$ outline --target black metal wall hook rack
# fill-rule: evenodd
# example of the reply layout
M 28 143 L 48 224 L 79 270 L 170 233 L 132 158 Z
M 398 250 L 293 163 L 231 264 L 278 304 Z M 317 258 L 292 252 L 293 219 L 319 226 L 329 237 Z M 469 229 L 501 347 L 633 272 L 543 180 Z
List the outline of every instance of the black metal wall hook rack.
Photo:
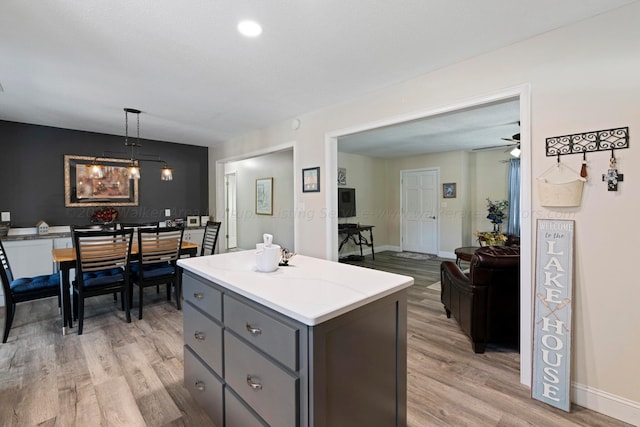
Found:
M 550 157 L 557 156 L 559 161 L 560 156 L 564 155 L 614 150 L 629 148 L 629 127 L 618 128 L 582 133 L 546 138 L 546 156 Z

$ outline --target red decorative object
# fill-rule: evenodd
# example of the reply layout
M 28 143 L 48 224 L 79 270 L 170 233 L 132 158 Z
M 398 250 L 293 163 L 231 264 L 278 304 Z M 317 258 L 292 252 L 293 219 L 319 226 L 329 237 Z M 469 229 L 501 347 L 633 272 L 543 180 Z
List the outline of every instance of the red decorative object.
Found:
M 99 209 L 98 209 L 93 213 L 92 217 L 92 221 L 96 222 L 100 222 L 107 223 L 115 221 L 119 217 L 119 212 L 115 208 L 111 207 L 104 207 Z

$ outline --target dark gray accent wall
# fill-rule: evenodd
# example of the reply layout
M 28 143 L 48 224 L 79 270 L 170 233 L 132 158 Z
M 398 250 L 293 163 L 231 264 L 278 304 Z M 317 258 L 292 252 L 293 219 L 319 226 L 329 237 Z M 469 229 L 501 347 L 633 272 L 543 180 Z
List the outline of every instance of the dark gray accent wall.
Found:
M 12 227 L 34 227 L 39 220 L 44 220 L 51 226 L 89 223 L 94 207 L 67 208 L 64 204 L 64 154 L 98 156 L 109 150 L 108 156 L 129 158 L 130 150 L 124 144 L 124 136 L 118 136 L 4 121 L 0 121 L 0 211 L 10 211 Z M 135 222 L 165 220 L 164 209 L 171 208 L 171 218 L 183 218 L 189 215 L 208 215 L 208 148 L 142 139 L 142 147 L 136 149 L 135 153 L 157 155 L 174 169 L 174 180 L 165 182 L 160 179 L 161 163 L 143 161 L 139 186 L 139 206 L 117 207 L 123 221 Z

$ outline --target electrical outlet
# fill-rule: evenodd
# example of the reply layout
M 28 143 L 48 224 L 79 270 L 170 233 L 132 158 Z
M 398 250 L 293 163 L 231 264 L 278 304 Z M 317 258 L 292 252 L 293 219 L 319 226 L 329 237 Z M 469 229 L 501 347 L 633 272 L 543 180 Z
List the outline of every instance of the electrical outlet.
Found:
M 1 212 L 1 221 L 6 222 L 10 222 L 10 212 Z
M 165 217 L 170 217 L 171 215 L 171 210 L 169 209 L 165 209 Z

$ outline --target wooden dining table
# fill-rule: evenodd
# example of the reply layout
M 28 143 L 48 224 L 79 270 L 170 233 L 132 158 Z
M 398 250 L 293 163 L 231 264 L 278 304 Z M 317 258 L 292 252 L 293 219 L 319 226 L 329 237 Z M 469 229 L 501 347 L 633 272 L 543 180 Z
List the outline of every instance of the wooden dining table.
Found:
M 57 248 L 52 250 L 52 258 L 60 275 L 60 283 L 62 299 L 61 309 L 62 323 L 62 334 L 66 335 L 68 331 L 67 327 L 72 328 L 72 322 L 70 292 L 70 270 L 76 268 L 76 255 L 75 248 Z M 181 246 L 180 255 L 188 255 L 192 257 L 197 255 L 198 245 L 194 243 L 183 241 Z M 137 245 L 132 245 L 131 252 L 131 256 L 132 260 L 137 259 L 138 249 Z

